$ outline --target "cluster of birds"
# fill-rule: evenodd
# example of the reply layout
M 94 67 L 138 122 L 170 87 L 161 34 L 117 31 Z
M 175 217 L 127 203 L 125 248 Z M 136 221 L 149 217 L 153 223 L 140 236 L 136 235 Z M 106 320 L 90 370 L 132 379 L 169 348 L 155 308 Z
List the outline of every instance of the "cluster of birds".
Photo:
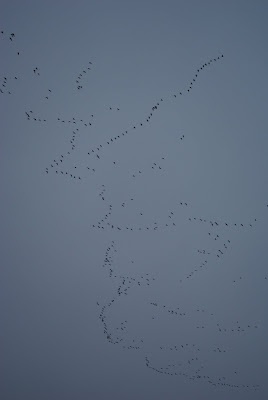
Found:
M 208 227 L 207 233 L 209 240 L 207 249 L 197 250 L 201 257 L 200 262 L 195 265 L 185 276 L 179 279 L 180 284 L 195 277 L 197 277 L 200 272 L 207 271 L 210 266 L 215 267 L 215 259 L 217 260 L 224 259 L 228 249 L 232 248 L 230 235 L 228 238 L 228 234 L 238 232 L 237 229 L 252 230 L 257 221 L 256 217 L 252 222 L 237 223 L 218 219 L 217 220 L 203 217 L 204 218 L 193 217 L 188 217 L 187 221 L 201 223 Z M 113 223 L 112 212 L 113 208 L 112 204 L 109 204 L 109 211 L 96 223 L 91 226 L 95 229 L 103 230 L 110 229 L 113 231 L 120 231 L 124 232 L 128 231 L 133 232 L 139 232 L 164 231 L 171 228 L 176 229 L 176 226 L 180 226 L 181 217 L 187 218 L 186 212 L 179 213 L 174 209 L 167 214 L 166 221 L 151 221 L 151 224 L 142 220 L 146 218 L 146 214 L 142 210 L 138 212 L 135 219 L 136 223 L 135 225 L 118 225 L 114 219 Z M 192 208 L 189 202 L 181 201 L 177 201 L 178 209 L 182 207 L 188 210 L 192 213 Z M 135 205 L 135 200 L 132 198 L 126 201 L 117 206 L 125 210 L 130 204 Z M 235 283 L 242 280 L 242 276 L 237 279 L 233 279 L 232 282 Z M 101 200 L 105 200 L 103 195 Z M 265 280 L 268 280 L 265 275 Z
M 159 314 L 160 310 L 165 312 L 172 316 L 177 316 L 178 318 L 183 317 L 181 318 L 190 317 L 194 319 L 192 320 L 196 320 L 195 314 L 200 314 L 205 321 L 208 321 L 208 316 L 211 323 L 215 318 L 215 314 L 210 312 L 200 308 L 192 309 L 191 313 L 181 309 L 181 307 L 173 308 L 166 305 L 161 305 L 155 302 L 150 302 L 149 304 L 157 308 Z M 234 332 L 242 333 L 252 329 L 258 329 L 259 325 L 251 323 L 243 326 L 243 324 L 237 321 L 230 327 L 224 326 L 218 322 L 214 321 L 214 329 L 219 332 L 223 332 L 227 333 Z M 196 325 L 196 329 L 206 329 L 206 322 L 200 325 Z
M 48 100 L 52 92 L 52 90 L 50 89 L 48 89 L 49 94 L 46 96 L 44 97 Z
M 107 217 L 98 221 L 97 224 L 93 224 L 92 226 L 93 228 L 102 229 L 106 229 L 106 228 L 118 230 L 143 231 L 149 231 L 153 230 L 155 231 L 159 229 L 162 230 L 171 225 L 171 224 L 163 223 L 161 224 L 160 222 L 154 221 L 149 225 L 141 225 L 141 223 L 138 225 L 133 226 L 135 225 L 120 226 L 115 223 L 113 224 Z M 123 202 L 120 207 L 125 209 L 126 205 L 129 205 L 130 201 L 133 202 L 134 200 L 132 197 L 129 202 Z M 171 211 L 168 216 L 167 218 L 171 219 L 174 217 L 174 213 L 175 212 Z M 180 202 L 179 204 L 182 206 L 186 206 L 189 204 L 184 202 L 184 203 Z M 139 211 L 139 216 L 143 216 L 143 212 Z M 177 225 L 173 222 L 172 222 L 172 226 L 176 226 Z M 109 215 L 111 216 L 111 212 Z
M 8 94 L 12 94 L 11 93 L 9 90 L 8 92 L 6 88 L 7 86 L 7 77 L 4 77 L 1 85 L 0 92 L 0 93 L 4 94 L 6 91 Z
M 127 295 L 129 290 L 134 286 L 141 286 L 144 279 L 148 286 L 152 280 L 148 274 L 135 278 L 128 276 L 117 275 L 115 271 L 117 267 L 114 262 L 114 256 L 117 251 L 114 240 L 105 251 L 104 261 L 102 265 L 109 273 L 109 277 L 118 284 L 114 286 L 115 295 L 101 307 L 99 318 L 103 326 L 103 331 L 106 338 L 109 343 L 119 345 L 126 350 L 133 350 L 146 351 L 148 344 L 145 338 L 131 338 L 128 331 L 128 320 L 123 320 L 117 328 L 114 323 L 109 321 L 108 311 L 110 307 L 114 307 L 122 295 Z M 174 376 L 180 376 L 192 380 L 202 380 L 214 386 L 224 386 L 239 389 L 248 389 L 255 390 L 259 389 L 259 385 L 252 385 L 232 383 L 224 376 L 216 378 L 205 373 L 204 355 L 207 355 L 208 349 L 194 343 L 179 342 L 175 345 L 169 345 L 161 344 L 155 349 L 156 353 L 158 348 L 159 352 L 172 353 L 181 361 L 171 364 L 166 367 L 154 367 L 148 356 L 145 357 L 146 361 L 146 366 L 158 373 Z M 257 329 L 258 325 L 250 323 L 244 326 L 237 320 L 232 327 L 225 327 L 215 320 L 215 314 L 202 308 L 195 308 L 190 311 L 182 310 L 180 306 L 175 308 L 164 304 L 160 304 L 156 302 L 149 302 L 149 304 L 157 309 L 157 315 L 160 316 L 160 311 L 164 312 L 171 316 L 183 318 L 181 323 L 185 324 L 184 320 L 188 318 L 193 321 L 196 319 L 193 314 L 200 314 L 205 322 L 208 316 L 214 323 L 214 330 L 221 333 L 242 333 L 252 329 Z M 210 349 L 211 353 L 223 354 L 227 353 L 226 349 L 218 346 L 212 345 Z M 212 329 L 205 324 L 197 325 L 195 329 Z M 233 370 L 233 377 L 237 376 L 237 371 Z M 100 306 L 99 301 L 96 305 Z M 132 259 L 131 263 L 135 264 Z M 155 319 L 154 315 L 151 319 Z
M 58 119 L 55 119 L 57 122 L 66 123 L 72 124 L 79 125 L 79 124 L 87 127 L 92 125 L 92 120 L 90 121 L 80 119 L 73 117 L 70 119 L 63 119 L 59 117 L 56 118 Z M 30 112 L 25 112 L 26 115 L 28 120 L 32 120 L 42 122 L 51 122 L 51 120 L 41 118 L 40 116 L 38 117 L 34 115 L 32 110 L 28 111 Z M 52 91 L 51 88 L 50 90 L 49 88 L 48 90 L 51 95 Z M 95 117 L 93 116 L 95 115 L 91 115 L 91 118 Z M 29 113 L 33 114 L 30 117 Z M 46 96 L 46 99 L 48 99 L 48 96 Z M 16 76 L 15 79 L 17 79 Z
M 38 67 L 35 67 L 33 70 L 34 74 L 38 75 L 39 76 L 40 76 L 40 72 L 38 71 L 40 71 Z
M 109 107 L 109 110 L 113 110 L 113 108 L 111 107 Z M 117 106 L 116 110 L 119 111 L 120 110 Z
M 127 327 L 128 321 L 126 320 L 120 323 L 120 326 L 115 328 L 113 324 L 107 324 L 109 319 L 107 314 L 112 306 L 115 306 L 122 296 L 126 296 L 131 288 L 137 286 L 149 286 L 156 279 L 151 277 L 148 273 L 141 275 L 137 278 L 137 277 L 118 275 L 114 261 L 114 256 L 117 251 L 113 240 L 106 250 L 102 266 L 108 273 L 110 278 L 112 279 L 115 286 L 115 295 L 101 307 L 99 318 L 103 326 L 103 332 L 108 342 L 112 344 L 122 344 L 122 348 L 130 350 L 140 350 L 143 343 L 143 339 L 131 339 L 127 344 L 127 338 L 125 338 L 125 333 L 127 333 Z M 96 305 L 100 306 L 99 301 Z M 132 262 L 134 264 L 133 259 Z
M 31 110 L 28 111 L 30 112 L 25 111 L 25 114 L 27 118 L 27 120 L 32 120 L 38 122 L 36 121 L 40 122 L 44 122 L 48 121 L 45 119 L 41 119 L 39 116 L 38 118 L 33 116 L 33 111 Z
M 151 164 L 151 169 L 158 171 L 162 170 L 164 166 L 159 163 L 153 162 L 152 166 Z M 145 173 L 143 172 L 145 171 L 138 170 L 138 172 L 134 173 L 132 173 L 132 177 L 135 178 L 141 174 Z M 164 156 L 163 158 L 162 156 L 162 160 L 165 160 Z
M 152 107 L 151 111 L 147 116 L 145 120 L 140 122 L 124 131 L 114 136 L 109 139 L 104 143 L 98 145 L 87 152 L 88 156 L 93 155 L 97 161 L 101 158 L 100 152 L 108 145 L 114 144 L 121 138 L 126 136 L 138 128 L 144 126 L 146 122 L 149 123 L 152 117 L 154 112 L 159 109 L 161 102 L 168 101 L 177 98 L 177 96 L 187 94 L 193 87 L 196 82 L 198 76 L 202 71 L 213 63 L 221 59 L 224 56 L 222 55 L 215 58 L 211 59 L 198 68 L 188 87 L 185 91 L 181 91 L 176 94 L 173 94 L 166 98 L 167 99 L 162 98 Z M 58 117 L 57 120 L 63 123 L 75 124 L 79 121 L 74 117 L 71 119 L 62 119 Z M 97 168 L 95 165 L 91 166 L 85 165 L 85 169 L 92 172 L 96 172 Z M 86 127 L 92 126 L 92 121 L 85 121 L 80 119 L 79 123 L 80 122 Z M 33 121 L 44 122 L 49 121 L 45 118 L 38 117 L 33 117 Z M 78 75 L 77 80 L 80 81 L 86 72 L 84 68 L 81 73 Z M 66 154 L 66 156 L 71 155 L 71 150 L 74 150 L 75 144 Z M 39 70 L 37 66 L 34 70 L 35 73 L 39 74 Z M 185 137 L 184 134 L 180 137 L 180 140 L 184 140 Z M 60 173 L 61 175 L 65 175 L 65 171 L 61 170 Z M 157 168 L 157 166 L 153 164 L 152 169 Z M 31 119 L 28 112 L 27 119 Z M 162 166 L 158 166 L 158 169 L 161 170 Z M 110 105 L 109 109 L 112 110 L 113 109 Z M 116 110 L 120 110 L 118 106 Z M 115 160 L 112 164 L 116 164 Z M 47 170 L 51 169 L 48 166 Z M 93 64 L 90 61 L 89 64 Z M 135 173 L 133 174 L 136 177 Z M 80 173 L 81 180 L 82 178 Z
M 174 209 L 168 213 L 166 221 L 161 223 L 158 221 L 153 221 L 150 226 L 143 224 L 141 226 L 141 222 L 135 225 L 130 225 L 124 226 L 113 223 L 108 218 L 99 220 L 97 223 L 92 225 L 93 228 L 103 229 L 110 228 L 108 229 L 127 230 L 134 231 L 163 230 L 169 227 L 176 226 L 176 214 L 177 210 Z M 208 236 L 215 241 L 221 239 L 219 234 L 222 230 L 222 228 L 231 230 L 230 229 L 234 227 L 246 229 L 248 228 L 253 229 L 253 224 L 257 222 L 256 217 L 253 222 L 248 223 L 248 222 L 241 223 L 221 221 L 219 220 L 217 221 L 206 218 L 195 217 L 191 216 L 193 217 L 188 217 L 188 221 L 201 223 L 206 224 L 213 228 L 217 230 L 217 233 L 207 232 Z M 188 202 L 177 201 L 177 207 L 189 207 Z M 153 168 L 156 167 L 163 169 L 159 164 L 153 163 Z M 124 209 L 128 203 L 124 202 L 120 205 Z M 139 169 L 138 174 L 134 174 L 133 178 L 142 173 Z M 223 255 L 222 250 L 218 250 L 219 253 L 218 256 Z M 223 243 L 224 248 L 227 249 L 227 243 Z M 139 216 L 143 216 L 143 212 L 139 212 Z M 230 243 L 230 239 L 228 237 L 227 242 Z
M 12 42 L 15 38 L 15 34 L 13 32 L 7 35 L 10 42 L 11 41 Z M 1 30 L 1 35 L 4 36 L 5 34 L 3 30 Z
M 100 196 L 103 201 L 105 200 L 104 195 L 106 191 L 106 189 L 105 185 L 102 184 L 102 189 L 99 194 L 99 198 Z
M 86 66 L 78 75 L 76 78 L 77 89 L 80 90 L 83 88 L 82 84 L 81 84 L 83 80 L 83 78 L 88 72 L 89 70 L 90 72 L 91 68 L 92 67 Z M 92 62 L 90 61 L 87 63 L 90 65 L 92 65 Z
M 108 204 L 106 186 L 102 185 L 98 194 L 99 198 L 107 204 L 107 210 L 103 217 L 91 226 L 96 229 L 115 231 L 132 231 L 136 232 L 145 231 L 165 231 L 170 228 L 175 230 L 182 218 L 187 218 L 187 222 L 202 224 L 207 231 L 210 247 L 205 249 L 196 249 L 201 261 L 179 281 L 180 284 L 197 276 L 200 271 L 206 270 L 212 260 L 222 259 L 231 245 L 230 230 L 253 228 L 256 221 L 240 223 L 193 216 L 192 207 L 188 201 L 177 200 L 177 207 L 167 211 L 163 220 L 146 221 L 146 213 L 136 207 L 135 224 L 119 224 L 113 216 L 114 209 L 127 211 L 130 204 L 135 208 L 136 203 L 134 197 L 114 204 Z M 75 117 L 62 118 L 56 116 L 53 118 L 37 116 L 31 111 L 24 111 L 28 121 L 33 121 L 42 123 L 51 121 L 61 125 L 71 127 L 72 132 L 68 145 L 68 150 L 56 157 L 45 170 L 46 175 L 52 170 L 59 176 L 63 175 L 74 180 L 81 180 L 85 179 L 84 171 L 96 172 L 99 167 L 98 163 L 103 156 L 103 149 L 112 148 L 120 139 L 125 138 L 149 125 L 156 112 L 160 110 L 163 103 L 170 101 L 175 101 L 182 96 L 188 95 L 192 90 L 202 72 L 224 57 L 223 54 L 215 58 L 211 58 L 197 69 L 188 86 L 183 90 L 174 92 L 165 98 L 161 98 L 153 104 L 146 117 L 138 122 L 112 135 L 101 143 L 86 149 L 86 159 L 84 164 L 75 165 L 70 169 L 62 167 L 71 156 L 77 148 L 81 130 L 87 128 L 92 130 L 94 113 L 82 119 Z M 113 283 L 114 295 L 110 300 L 101 305 L 97 302 L 100 308 L 99 319 L 102 325 L 104 336 L 110 344 L 119 345 L 126 350 L 137 350 L 145 352 L 148 344 L 144 337 L 138 339 L 131 337 L 128 329 L 128 320 L 123 320 L 117 327 L 109 316 L 109 312 L 132 291 L 151 286 L 157 280 L 148 273 L 137 275 L 134 270 L 133 275 L 120 273 L 115 260 L 116 249 L 114 239 L 106 250 L 102 266 Z M 196 344 L 182 342 L 175 345 L 161 345 L 158 349 L 162 352 L 179 354 L 180 362 L 157 368 L 152 363 L 148 356 L 145 357 L 147 367 L 158 373 L 183 377 L 192 380 L 202 380 L 214 386 L 223 386 L 227 387 L 257 389 L 259 385 L 240 385 L 228 382 L 226 377 L 215 378 L 205 373 L 202 361 L 202 347 Z M 201 320 L 195 317 L 200 314 L 204 316 L 204 320 L 194 326 L 198 330 L 212 330 L 205 322 L 207 316 L 212 321 L 215 332 L 222 334 L 236 333 L 241 334 L 258 328 L 257 324 L 252 323 L 245 325 L 237 321 L 229 328 L 216 320 L 214 314 L 202 309 L 195 309 L 190 313 L 180 307 L 172 307 L 154 302 L 148 303 L 155 307 L 156 314 L 160 316 L 160 309 L 168 315 L 176 317 L 178 325 L 182 319 Z M 165 170 L 166 155 L 159 160 L 155 159 L 149 166 L 147 171 L 141 168 L 130 173 L 129 179 L 135 178 L 149 172 L 153 173 Z M 75 79 L 77 90 L 82 90 L 87 73 L 91 70 L 92 63 L 90 60 L 87 66 L 82 69 Z M 0 92 L 12 94 L 7 89 L 8 78 L 4 77 L 1 85 Z M 223 354 L 227 351 L 221 347 L 213 345 L 211 352 L 218 354 Z M 109 105 L 107 111 L 120 111 L 120 107 Z M 36 76 L 40 76 L 40 67 L 34 67 L 33 72 Z M 8 37 L 10 42 L 14 41 L 16 35 L 12 32 Z M 49 100 L 53 90 L 49 88 L 45 99 Z M 181 133 L 178 138 L 181 142 L 185 139 L 185 135 Z M 152 319 L 156 320 L 157 316 L 153 314 Z M 114 166 L 118 163 L 113 161 Z M 5 32 L 1 31 L 3 37 Z
M 154 105 L 144 121 L 141 121 L 135 125 L 130 127 L 126 130 L 114 136 L 102 143 L 89 150 L 87 153 L 89 156 L 92 155 L 96 157 L 96 159 L 100 159 L 101 157 L 100 153 L 107 145 L 111 145 L 116 143 L 121 138 L 128 136 L 132 132 L 137 129 L 143 127 L 147 122 L 148 124 L 153 116 L 153 112 L 159 109 L 160 103 L 166 101 L 174 100 L 177 96 L 187 94 L 193 87 L 197 79 L 198 75 L 203 70 L 210 65 L 215 62 L 221 59 L 223 55 L 205 62 L 201 67 L 197 69 L 195 75 L 192 79 L 188 87 L 185 91 L 181 91 L 176 94 L 173 94 L 166 98 L 167 99 L 162 98 Z M 76 123 L 75 118 L 67 120 L 58 118 L 58 121 L 65 123 Z M 92 122 L 79 121 L 83 122 L 85 127 L 91 126 Z M 97 167 L 92 168 L 86 165 L 87 170 L 95 172 Z M 82 78 L 84 74 L 80 73 L 77 78 L 78 83 Z M 180 140 L 184 140 L 185 137 L 184 134 L 180 137 Z M 41 121 L 44 119 L 39 118 L 35 120 Z M 78 88 L 80 89 L 83 87 L 79 84 Z M 109 110 L 114 110 L 110 105 Z M 120 110 L 117 106 L 116 110 L 118 111 Z M 81 72 L 86 73 L 86 71 L 84 70 Z
M 148 356 L 146 356 L 145 359 L 146 367 L 151 369 L 158 373 L 173 376 L 179 376 L 193 381 L 197 380 L 201 380 L 206 382 L 215 387 L 226 387 L 236 389 L 250 389 L 255 391 L 259 389 L 261 385 L 255 385 L 237 384 L 228 382 L 225 376 L 216 379 L 212 376 L 208 375 L 200 375 L 200 369 L 191 374 L 186 372 L 184 367 L 180 370 L 177 369 L 180 367 L 180 363 L 173 364 L 169 364 L 166 368 L 160 367 L 154 367 Z
M 5 76 L 4 75 L 0 90 L 0 93 L 5 94 L 5 93 L 10 95 L 13 93 L 9 90 L 13 90 L 8 86 L 11 85 L 12 87 L 12 83 L 13 77 L 17 82 L 18 78 L 19 77 L 15 76 L 10 78 L 8 78 Z

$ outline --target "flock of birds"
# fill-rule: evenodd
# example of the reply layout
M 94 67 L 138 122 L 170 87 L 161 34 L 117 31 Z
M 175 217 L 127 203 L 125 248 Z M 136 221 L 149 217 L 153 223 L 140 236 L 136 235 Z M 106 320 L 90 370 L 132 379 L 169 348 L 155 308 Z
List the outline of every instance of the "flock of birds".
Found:
M 213 386 L 250 389 L 257 390 L 260 386 L 247 384 L 238 384 L 234 381 L 238 371 L 233 371 L 234 379 L 230 382 L 226 376 L 216 377 L 204 371 L 206 367 L 203 360 L 207 350 L 194 343 L 179 342 L 175 345 L 160 344 L 155 351 L 174 353 L 179 361 L 161 367 L 153 359 L 153 355 L 146 355 L 147 342 L 145 337 L 139 338 L 130 338 L 128 329 L 129 321 L 124 319 L 117 327 L 109 315 L 112 309 L 130 293 L 139 288 L 147 288 L 155 284 L 156 278 L 149 273 L 144 273 L 137 276 L 129 274 L 121 274 L 118 269 L 115 260 L 117 249 L 113 239 L 105 251 L 104 260 L 102 266 L 113 283 L 114 294 L 110 300 L 104 303 L 96 302 L 99 309 L 99 319 L 102 325 L 104 337 L 111 344 L 120 346 L 125 350 L 136 350 L 141 352 L 144 356 L 146 367 L 157 373 L 185 378 L 191 380 L 202 380 Z M 106 212 L 100 219 L 91 225 L 92 229 L 101 231 L 120 232 L 124 235 L 128 232 L 157 232 L 176 231 L 182 219 L 189 224 L 202 224 L 206 232 L 209 245 L 207 249 L 195 249 L 201 260 L 178 281 L 179 286 L 190 280 L 196 279 L 201 272 L 225 258 L 228 250 L 232 245 L 230 233 L 234 231 L 253 230 L 257 222 L 255 218 L 250 221 L 229 221 L 196 215 L 189 200 L 176 199 L 176 206 L 166 211 L 165 216 L 158 220 L 148 220 L 143 209 L 136 208 L 135 213 L 134 224 L 118 222 L 118 213 L 126 212 L 135 206 L 135 196 L 130 198 L 111 203 L 107 198 L 108 189 L 102 183 L 98 196 L 106 207 Z M 51 117 L 39 115 L 32 110 L 24 111 L 28 122 L 41 123 L 54 123 L 72 130 L 67 150 L 63 151 L 49 163 L 45 169 L 46 174 L 53 172 L 59 176 L 82 182 L 88 178 L 88 173 L 96 173 L 99 168 L 104 148 L 112 149 L 121 140 L 149 125 L 155 114 L 161 110 L 161 105 L 168 101 L 176 101 L 181 97 L 189 94 L 197 83 L 199 77 L 202 72 L 223 59 L 223 54 L 204 62 L 195 72 L 186 89 L 173 92 L 167 98 L 161 97 L 152 106 L 145 118 L 112 135 L 97 145 L 86 148 L 85 159 L 79 161 L 79 166 L 73 163 L 72 167 L 65 167 L 68 161 L 72 160 L 72 156 L 79 147 L 79 141 L 81 130 L 93 130 L 97 120 L 96 116 L 92 114 L 82 119 L 76 116 L 62 117 L 58 114 Z M 226 326 L 219 320 L 217 316 L 201 307 L 187 311 L 180 306 L 176 307 L 162 304 L 157 301 L 149 301 L 148 305 L 154 308 L 152 320 L 163 313 L 176 319 L 178 325 L 182 324 L 184 320 L 198 321 L 194 327 L 198 331 L 214 331 L 221 334 L 234 334 L 241 335 L 259 328 L 258 324 L 251 322 L 245 325 L 237 320 L 232 326 Z M 147 169 L 141 168 L 134 171 L 129 175 L 130 181 L 145 175 L 149 181 L 152 174 L 166 174 L 166 162 L 167 156 L 163 155 L 151 163 Z M 87 75 L 92 68 L 93 63 L 89 60 L 87 65 L 75 77 L 76 89 L 80 91 L 86 84 Z M 11 79 L 17 80 L 18 76 L 10 77 L 4 76 L 1 81 L 0 94 L 12 94 L 7 85 Z M 222 356 L 229 350 L 219 346 L 211 345 L 210 352 Z M 14 33 L 6 34 L 1 30 L 1 38 L 6 38 L 13 45 L 16 37 Z M 45 97 L 48 102 L 54 90 L 48 88 Z M 112 105 L 108 107 L 107 112 L 114 111 L 119 112 L 120 108 Z M 35 66 L 32 70 L 35 76 L 40 76 L 40 68 Z M 187 139 L 183 133 L 177 138 L 182 142 Z M 117 161 L 113 160 L 111 166 L 117 166 Z M 240 275 L 233 283 L 243 279 Z M 20 50 L 14 49 L 17 55 L 21 54 Z M 201 322 L 197 315 L 204 317 Z M 210 321 L 210 326 L 206 322 L 208 317 Z M 133 259 L 129 264 L 134 264 Z
M 78 76 L 76 78 L 77 89 L 80 90 L 84 87 L 82 85 L 81 83 L 83 82 L 83 78 L 91 69 L 91 67 L 87 66 L 78 74 Z M 88 65 L 92 65 L 92 62 L 90 61 L 89 60 Z
M 148 273 L 135 277 L 127 275 L 118 275 L 117 266 L 114 260 L 117 252 L 115 241 L 112 241 L 105 251 L 104 260 L 102 266 L 108 274 L 109 278 L 113 280 L 113 286 L 116 287 L 114 296 L 102 306 L 98 301 L 97 304 L 100 308 L 99 318 L 103 327 L 103 332 L 109 343 L 114 345 L 118 345 L 127 350 L 137 350 L 142 351 L 148 348 L 148 339 L 144 338 L 131 338 L 127 337 L 129 321 L 125 320 L 121 321 L 118 327 L 114 322 L 109 324 L 109 314 L 114 307 L 116 307 L 121 298 L 128 295 L 131 290 L 138 286 L 149 286 L 153 284 L 156 279 Z M 214 386 L 224 386 L 236 389 L 246 389 L 257 390 L 260 385 L 239 384 L 229 381 L 227 377 L 223 376 L 215 378 L 213 375 L 209 375 L 205 372 L 206 368 L 204 361 L 204 355 L 209 352 L 223 355 L 229 351 L 224 348 L 213 345 L 208 349 L 194 343 L 188 342 L 179 342 L 175 345 L 170 345 L 162 344 L 153 349 L 155 354 L 158 351 L 168 353 L 174 353 L 176 359 L 181 360 L 174 364 L 170 364 L 165 367 L 157 367 L 149 358 L 149 356 L 145 356 L 146 366 L 158 373 L 173 376 L 179 376 L 191 380 L 200 380 L 208 383 Z M 161 318 L 161 313 L 165 313 L 171 317 L 178 319 L 178 325 L 184 324 L 186 319 L 193 321 L 198 321 L 203 320 L 202 324 L 196 324 L 195 329 L 206 330 L 217 332 L 223 335 L 234 334 L 241 335 L 251 330 L 260 328 L 257 324 L 253 323 L 245 325 L 241 322 L 237 321 L 231 326 L 224 326 L 213 313 L 201 307 L 193 309 L 189 312 L 181 307 L 176 307 L 154 302 L 148 302 L 156 311 L 151 319 Z M 208 315 L 213 324 L 208 326 Z M 239 374 L 235 369 L 233 373 L 234 378 Z M 135 263 L 132 259 L 131 263 Z

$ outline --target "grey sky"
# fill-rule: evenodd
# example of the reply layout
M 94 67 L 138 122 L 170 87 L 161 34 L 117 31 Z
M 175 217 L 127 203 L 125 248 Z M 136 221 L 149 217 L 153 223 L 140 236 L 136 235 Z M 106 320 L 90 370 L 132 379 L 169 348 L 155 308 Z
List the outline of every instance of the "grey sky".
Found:
M 0 7 L 0 82 L 1 142 L 0 146 L 1 202 L 0 280 L 1 306 L 1 372 L 0 395 L 4 400 L 27 399 L 155 399 L 266 399 L 268 395 L 267 378 L 268 330 L 266 306 L 268 278 L 266 253 L 268 240 L 267 131 L 267 3 L 260 1 L 58 1 L 2 1 Z

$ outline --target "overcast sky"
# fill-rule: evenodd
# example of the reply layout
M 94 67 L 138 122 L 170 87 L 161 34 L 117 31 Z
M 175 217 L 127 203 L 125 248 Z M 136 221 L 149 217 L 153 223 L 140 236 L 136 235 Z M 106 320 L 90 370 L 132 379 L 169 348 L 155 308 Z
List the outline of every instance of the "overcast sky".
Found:
M 140 1 L 24 1 L 2 0 L 0 6 L 0 129 L 1 225 L 0 234 L 1 352 L 0 397 L 5 400 L 29 399 L 129 400 L 218 399 L 267 399 L 268 326 L 267 319 L 268 284 L 267 257 L 268 232 L 267 81 L 267 19 L 268 7 L 265 1 Z

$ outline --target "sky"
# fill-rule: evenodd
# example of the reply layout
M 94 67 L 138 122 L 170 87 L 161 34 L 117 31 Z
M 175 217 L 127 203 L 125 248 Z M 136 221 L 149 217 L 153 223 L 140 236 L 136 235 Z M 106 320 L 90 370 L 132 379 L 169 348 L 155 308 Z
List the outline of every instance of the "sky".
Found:
M 3 0 L 0 5 L 0 129 L 1 227 L 0 232 L 1 398 L 6 400 L 29 399 L 102 400 L 109 399 L 148 400 L 201 399 L 267 399 L 268 325 L 266 307 L 268 299 L 267 244 L 268 233 L 267 82 L 267 3 L 262 1 L 195 1 L 191 0 L 163 1 L 22 1 Z

